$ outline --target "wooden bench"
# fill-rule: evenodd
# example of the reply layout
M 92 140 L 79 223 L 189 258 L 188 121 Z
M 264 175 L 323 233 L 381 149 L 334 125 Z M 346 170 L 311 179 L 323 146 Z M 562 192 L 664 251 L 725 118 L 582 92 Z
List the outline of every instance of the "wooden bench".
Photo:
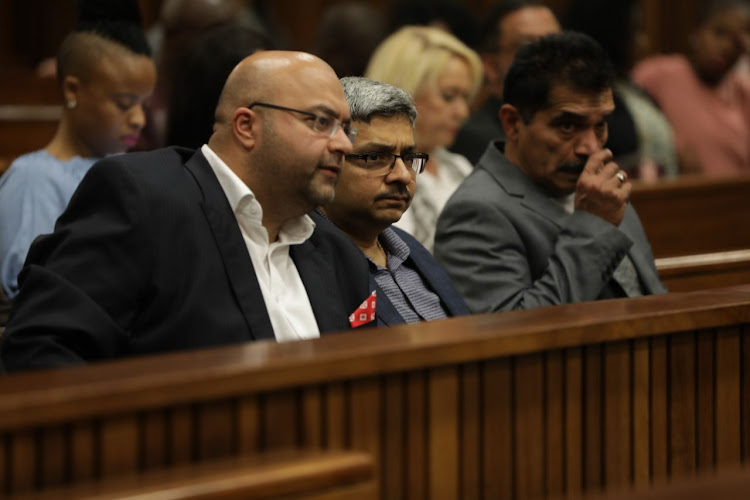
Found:
M 750 175 L 721 179 L 697 177 L 685 177 L 649 185 L 636 183 L 631 195 L 631 202 L 638 212 L 656 258 L 656 265 L 663 283 L 672 291 L 689 291 L 750 283 L 750 232 L 744 230 L 750 217 Z
M 262 456 L 236 458 L 149 472 L 138 476 L 123 477 L 75 485 L 71 487 L 52 489 L 46 492 L 12 496 L 8 500 L 62 500 L 66 499 L 85 500 L 144 500 L 148 499 L 191 500 L 226 499 L 256 500 L 293 499 L 306 500 L 375 500 L 378 496 L 372 460 L 365 453 L 338 451 L 334 452 L 301 452 L 273 453 Z
M 702 474 L 696 477 L 670 482 L 665 482 L 646 488 L 602 494 L 592 494 L 580 497 L 584 500 L 701 500 L 710 499 L 733 500 L 747 500 L 750 490 L 750 470 L 746 467 L 738 469 L 731 468 L 720 472 Z
M 661 280 L 671 292 L 682 292 L 725 287 L 750 283 L 750 249 L 704 254 L 657 258 L 656 264 Z
M 316 340 L 277 344 L 266 341 L 222 348 L 145 357 L 81 367 L 8 376 L 0 380 L 0 495 L 20 494 L 185 465 L 291 449 L 353 450 L 373 456 L 381 499 L 458 499 L 555 497 L 657 482 L 744 463 L 750 455 L 750 286 L 717 290 L 576 304 L 329 335 Z
M 654 184 L 640 184 L 635 186 L 631 194 L 631 203 L 638 212 L 656 258 L 692 255 L 750 249 L 750 231 L 745 230 L 750 219 L 750 175 L 718 179 L 699 177 L 683 177 Z
M 0 105 L 0 174 L 5 171 L 14 158 L 22 154 L 36 150 L 47 145 L 54 135 L 61 115 L 60 105 Z

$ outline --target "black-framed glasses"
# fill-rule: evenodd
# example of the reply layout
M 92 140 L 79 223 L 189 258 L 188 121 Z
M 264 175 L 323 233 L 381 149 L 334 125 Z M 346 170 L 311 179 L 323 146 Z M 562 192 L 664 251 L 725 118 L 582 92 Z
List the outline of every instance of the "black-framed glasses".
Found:
M 351 160 L 359 160 L 354 163 L 363 168 L 373 175 L 381 175 L 389 173 L 394 167 L 397 159 L 401 158 L 404 163 L 413 175 L 422 173 L 429 158 L 429 154 L 415 152 L 400 154 L 402 155 L 386 152 L 370 152 L 359 154 L 349 154 L 345 155 L 346 159 Z
M 298 113 L 313 119 L 309 123 L 310 128 L 317 132 L 325 134 L 332 138 L 340 128 L 342 129 L 352 143 L 353 143 L 356 137 L 358 130 L 348 121 L 343 122 L 335 117 L 329 115 L 302 110 L 259 101 L 256 101 L 247 106 L 248 109 L 258 106 L 285 111 Z

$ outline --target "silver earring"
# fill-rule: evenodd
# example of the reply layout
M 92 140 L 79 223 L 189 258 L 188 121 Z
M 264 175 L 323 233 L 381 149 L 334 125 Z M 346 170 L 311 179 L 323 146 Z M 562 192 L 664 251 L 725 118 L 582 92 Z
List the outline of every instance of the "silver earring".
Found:
M 76 108 L 77 104 L 77 101 L 74 99 L 66 102 L 66 106 L 68 109 L 72 109 Z

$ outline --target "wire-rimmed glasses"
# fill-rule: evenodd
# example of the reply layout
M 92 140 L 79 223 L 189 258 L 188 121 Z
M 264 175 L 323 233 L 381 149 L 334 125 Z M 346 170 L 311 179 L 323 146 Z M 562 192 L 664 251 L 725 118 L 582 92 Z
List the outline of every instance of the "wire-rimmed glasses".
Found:
M 248 109 L 258 106 L 279 110 L 298 113 L 313 118 L 309 121 L 309 125 L 314 131 L 333 137 L 340 128 L 341 128 L 353 144 L 358 131 L 352 125 L 350 121 L 342 121 L 330 115 L 297 109 L 264 102 L 256 101 L 247 106 Z

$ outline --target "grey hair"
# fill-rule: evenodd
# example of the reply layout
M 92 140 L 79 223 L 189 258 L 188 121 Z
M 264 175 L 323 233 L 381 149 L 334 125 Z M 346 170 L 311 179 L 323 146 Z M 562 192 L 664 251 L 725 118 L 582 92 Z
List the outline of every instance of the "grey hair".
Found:
M 374 116 L 389 117 L 401 115 L 408 117 L 413 128 L 417 117 L 417 111 L 413 99 L 407 91 L 389 84 L 362 77 L 344 77 L 340 79 L 350 111 L 352 121 L 358 121 L 369 123 Z

